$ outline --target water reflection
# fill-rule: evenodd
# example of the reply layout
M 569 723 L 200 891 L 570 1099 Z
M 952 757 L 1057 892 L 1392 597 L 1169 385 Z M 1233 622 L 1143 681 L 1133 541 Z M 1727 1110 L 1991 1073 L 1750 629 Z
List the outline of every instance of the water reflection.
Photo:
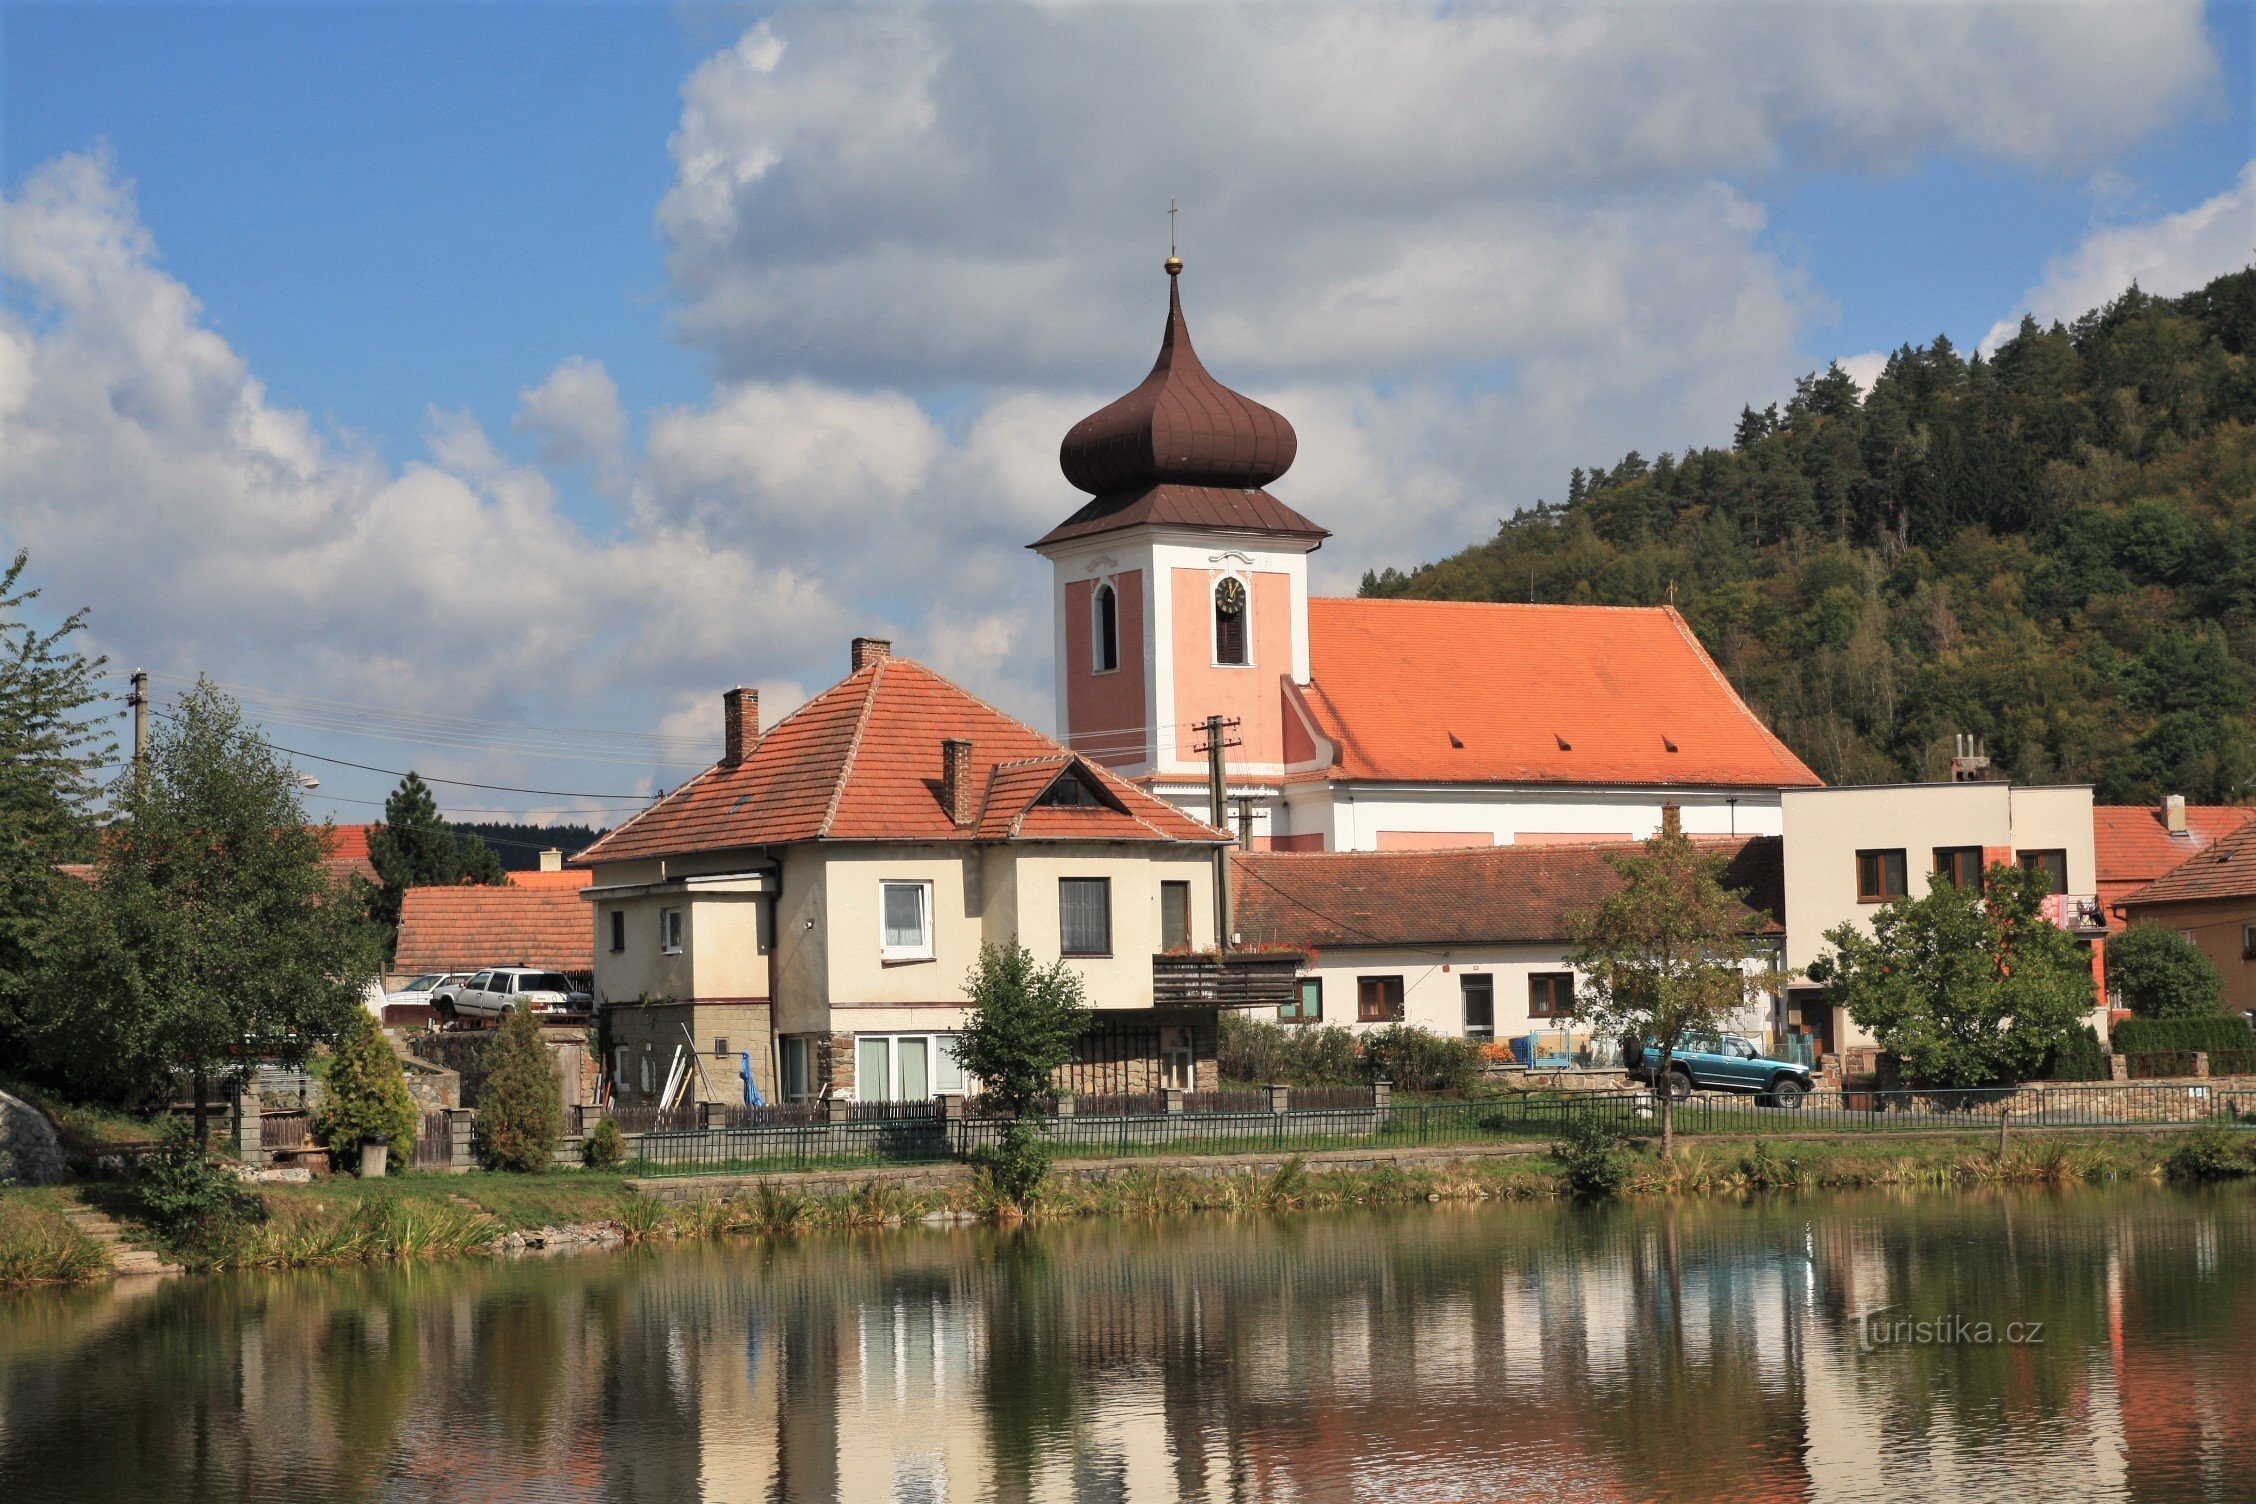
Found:
M 0 1301 L 0 1499 L 955 1501 L 1466 1499 L 2243 1499 L 2256 1496 L 2256 1393 L 2240 1366 L 2256 1313 L 2256 1200 L 2139 1190 L 2107 1194 L 1577 1208 L 1427 1208 L 1411 1214 L 923 1233 L 576 1259 L 179 1282 L 140 1294 L 86 1292 Z M 2041 1343 L 1861 1344 L 1864 1317 L 2043 1323 Z

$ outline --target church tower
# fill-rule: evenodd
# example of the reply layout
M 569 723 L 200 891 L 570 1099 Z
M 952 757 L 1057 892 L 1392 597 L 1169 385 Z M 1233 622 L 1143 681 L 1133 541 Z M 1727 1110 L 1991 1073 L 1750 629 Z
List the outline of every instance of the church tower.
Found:
M 1206 810 L 1203 721 L 1212 714 L 1236 721 L 1228 761 L 1230 792 L 1261 805 L 1263 825 L 1290 769 L 1316 765 L 1317 747 L 1296 703 L 1310 676 L 1307 558 L 1328 534 L 1263 489 L 1288 471 L 1298 442 L 1285 417 L 1223 386 L 1207 372 L 1193 349 L 1181 306 L 1179 258 L 1168 257 L 1169 307 L 1157 362 L 1137 388 L 1073 426 L 1060 446 L 1063 474 L 1091 499 L 1031 546 L 1052 563 L 1058 726 L 1066 744 L 1196 811 Z

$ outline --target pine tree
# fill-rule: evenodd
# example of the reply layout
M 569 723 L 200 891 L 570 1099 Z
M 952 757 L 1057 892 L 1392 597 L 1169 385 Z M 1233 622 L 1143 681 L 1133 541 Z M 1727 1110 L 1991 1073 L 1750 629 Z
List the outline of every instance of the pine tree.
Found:
M 370 859 L 382 883 L 367 905 L 371 917 L 384 927 L 388 937 L 395 938 L 404 892 L 410 886 L 505 885 L 508 876 L 497 856 L 481 839 L 461 836 L 442 818 L 429 788 L 412 769 L 386 800 L 384 820 L 369 831 Z
M 335 1154 L 346 1154 L 366 1136 L 380 1136 L 394 1145 L 411 1144 L 420 1119 L 400 1061 L 373 1017 L 363 1008 L 357 1009 L 344 1028 L 326 1077 L 324 1101 L 314 1116 L 314 1129 L 321 1142 Z
M 485 1054 L 487 1076 L 478 1107 L 479 1128 L 489 1166 L 528 1173 L 546 1173 L 565 1127 L 552 1055 L 528 1006 L 520 1002 L 511 1009 Z

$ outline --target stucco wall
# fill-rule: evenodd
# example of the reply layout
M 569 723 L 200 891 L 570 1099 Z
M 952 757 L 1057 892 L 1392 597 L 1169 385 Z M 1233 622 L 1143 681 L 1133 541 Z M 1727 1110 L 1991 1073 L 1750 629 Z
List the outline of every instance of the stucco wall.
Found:
M 2184 933 L 2216 965 L 2224 980 L 2222 996 L 2227 1009 L 2256 1013 L 2256 961 L 2243 957 L 2242 926 L 2256 923 L 2256 899 L 2238 898 L 2144 906 L 2126 911 L 2131 923 L 2151 923 Z
M 694 1044 L 700 1071 L 691 1070 L 688 1101 L 743 1102 L 740 1055 L 751 1054 L 754 1078 L 766 1100 L 776 1102 L 776 1066 L 770 1008 L 763 1002 L 713 1004 L 693 1003 L 616 1007 L 606 1017 L 608 1050 L 603 1067 L 614 1076 L 623 1103 L 638 1104 L 654 1100 L 656 1093 L 643 1091 L 643 1063 L 649 1062 L 649 1080 L 660 1090 L 678 1049 Z M 726 1042 L 727 1052 L 723 1057 L 714 1053 L 717 1040 Z M 625 1072 L 620 1075 L 621 1049 L 625 1051 Z

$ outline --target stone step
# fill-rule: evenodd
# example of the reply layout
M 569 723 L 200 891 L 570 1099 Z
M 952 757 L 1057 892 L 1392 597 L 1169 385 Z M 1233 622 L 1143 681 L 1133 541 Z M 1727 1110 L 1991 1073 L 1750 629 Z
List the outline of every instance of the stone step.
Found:
M 153 1251 L 134 1244 L 123 1226 L 103 1212 L 81 1201 L 63 1207 L 60 1214 L 80 1233 L 96 1243 L 116 1273 L 122 1275 L 179 1275 L 183 1270 Z

